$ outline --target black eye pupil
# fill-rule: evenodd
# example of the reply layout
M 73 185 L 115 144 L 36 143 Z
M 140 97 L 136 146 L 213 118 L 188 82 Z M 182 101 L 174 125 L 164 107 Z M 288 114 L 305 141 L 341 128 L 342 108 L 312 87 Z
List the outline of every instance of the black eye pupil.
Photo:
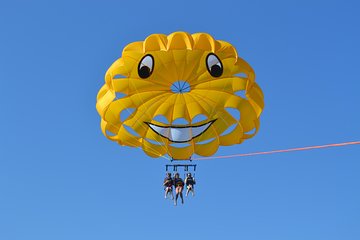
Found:
M 220 77 L 222 75 L 223 71 L 223 70 L 219 65 L 216 65 L 212 66 L 210 70 L 210 74 L 214 77 Z
M 142 78 L 147 78 L 149 77 L 151 73 L 150 68 L 146 66 L 142 66 L 138 71 L 139 76 Z

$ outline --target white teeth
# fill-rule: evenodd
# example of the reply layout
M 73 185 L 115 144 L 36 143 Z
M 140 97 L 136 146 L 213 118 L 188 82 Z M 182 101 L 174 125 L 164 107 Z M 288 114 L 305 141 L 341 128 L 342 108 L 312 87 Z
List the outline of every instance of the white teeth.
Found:
M 147 123 L 152 130 L 163 137 L 168 139 L 173 142 L 187 142 L 196 137 L 200 135 L 206 131 L 214 121 L 211 121 L 207 123 L 199 126 L 191 126 L 187 127 L 183 126 L 169 126 L 163 127 L 149 123 Z
M 166 128 L 154 125 L 149 123 L 150 128 L 157 133 L 162 136 L 169 136 L 170 130 L 170 128 Z
M 170 128 L 170 135 L 168 135 L 168 139 L 172 141 L 180 141 L 182 142 L 191 140 L 193 137 L 191 133 L 191 128 L 187 127 L 185 128 Z

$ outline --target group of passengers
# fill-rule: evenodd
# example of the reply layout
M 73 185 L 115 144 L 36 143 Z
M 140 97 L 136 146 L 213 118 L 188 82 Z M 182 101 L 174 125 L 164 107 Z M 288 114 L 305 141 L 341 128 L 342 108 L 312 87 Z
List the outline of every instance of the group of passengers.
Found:
M 173 178 L 171 173 L 167 173 L 163 185 L 165 188 L 165 199 L 166 197 L 167 199 L 170 194 L 172 200 L 174 200 L 174 203 L 175 207 L 177 204 L 177 200 L 180 195 L 182 205 L 184 202 L 183 195 L 183 191 L 185 184 L 187 189 L 186 192 L 186 197 L 191 191 L 191 193 L 193 197 L 195 193 L 194 190 L 194 185 L 196 184 L 195 179 L 192 175 L 191 173 L 187 173 L 185 180 L 183 181 L 180 176 L 179 173 L 175 173 Z M 176 195 L 175 196 L 175 200 L 174 197 L 173 192 L 173 188 L 175 186 Z

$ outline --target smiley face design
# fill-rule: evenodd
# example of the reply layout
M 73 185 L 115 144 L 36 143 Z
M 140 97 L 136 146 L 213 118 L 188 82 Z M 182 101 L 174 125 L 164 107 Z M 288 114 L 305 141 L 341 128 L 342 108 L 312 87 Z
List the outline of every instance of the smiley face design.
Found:
M 106 137 L 122 145 L 142 148 L 145 153 L 152 157 L 158 157 L 166 154 L 175 159 L 188 159 L 194 154 L 205 156 L 212 156 L 220 146 L 239 144 L 256 134 L 260 124 L 259 119 L 264 106 L 263 93 L 255 81 L 255 74 L 250 65 L 238 56 L 234 47 L 227 42 L 216 40 L 206 33 L 189 34 L 185 32 L 175 32 L 167 36 L 162 34 L 154 34 L 149 36 L 143 41 L 131 43 L 125 47 L 120 58 L 113 63 L 106 73 L 105 78 L 105 83 L 99 91 L 97 98 L 97 110 L 101 117 L 101 128 Z

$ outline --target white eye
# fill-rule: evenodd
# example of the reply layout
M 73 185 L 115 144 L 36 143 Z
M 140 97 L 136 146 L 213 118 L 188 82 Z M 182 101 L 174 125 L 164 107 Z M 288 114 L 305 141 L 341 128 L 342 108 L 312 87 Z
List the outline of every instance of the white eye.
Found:
M 211 53 L 207 56 L 206 61 L 206 65 L 209 72 L 213 77 L 219 77 L 221 76 L 223 72 L 223 68 L 222 64 L 220 60 L 215 54 Z
M 152 73 L 154 66 L 154 60 L 152 56 L 151 55 L 147 55 L 143 57 L 138 66 L 138 74 L 140 77 L 141 78 L 148 78 Z

